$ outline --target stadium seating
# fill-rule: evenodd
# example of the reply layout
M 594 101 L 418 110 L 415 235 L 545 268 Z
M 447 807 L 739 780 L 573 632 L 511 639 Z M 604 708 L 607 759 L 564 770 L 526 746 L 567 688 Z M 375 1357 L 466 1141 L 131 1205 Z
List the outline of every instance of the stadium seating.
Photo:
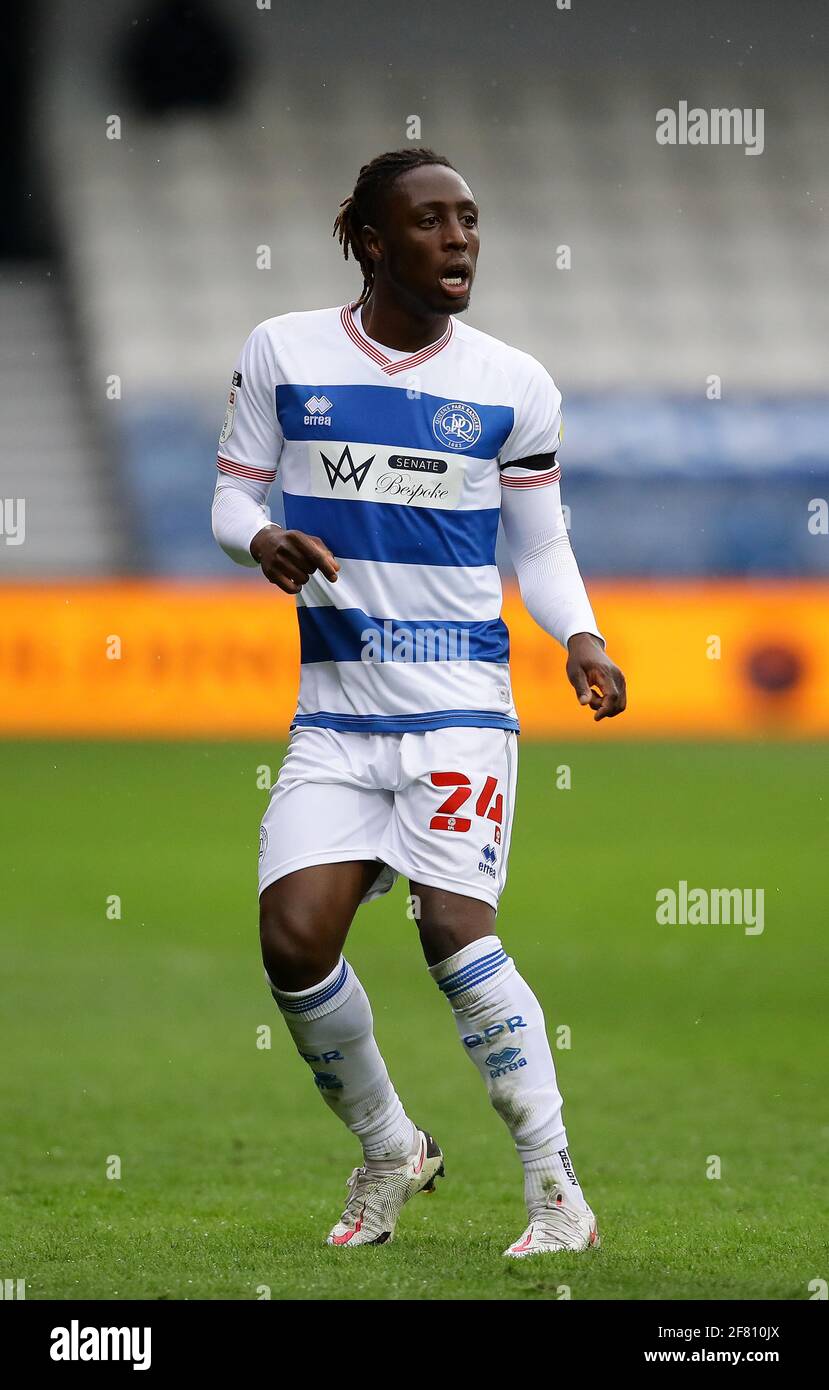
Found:
M 766 147 L 758 158 L 731 147 L 663 147 L 655 140 L 655 112 L 677 93 L 663 75 L 558 74 L 553 83 L 530 71 L 522 84 L 498 85 L 469 64 L 455 74 L 443 100 L 417 107 L 417 82 L 406 73 L 403 89 L 423 121 L 422 140 L 448 154 L 467 177 L 482 206 L 483 251 L 469 322 L 532 352 L 552 371 L 565 395 L 567 485 L 586 568 L 645 574 L 661 568 L 773 573 L 786 547 L 807 573 L 829 570 L 828 549 L 806 545 L 805 506 L 829 471 L 824 355 L 829 307 L 820 289 L 829 276 L 814 183 L 826 113 L 826 84 L 783 74 L 768 95 Z M 249 74 L 243 100 L 231 109 L 150 120 L 123 109 L 121 139 L 106 139 L 102 114 L 112 90 L 105 65 L 85 55 L 82 21 L 76 34 L 63 5 L 63 31 L 89 81 L 55 80 L 52 100 L 59 117 L 43 129 L 43 144 L 93 382 L 120 376 L 123 398 L 105 407 L 114 469 L 147 569 L 170 572 L 221 572 L 226 562 L 214 547 L 207 522 L 214 450 L 233 362 L 251 326 L 272 314 L 339 303 L 359 290 L 359 273 L 330 238 L 333 218 L 363 162 L 382 149 L 406 144 L 399 86 L 327 66 L 317 85 L 296 79 L 280 60 L 274 29 L 243 30 Z M 692 96 L 699 105 L 750 105 L 752 96 L 736 69 L 701 76 Z M 100 18 L 94 53 L 115 42 L 128 10 L 120 1 Z M 607 497 L 615 508 L 624 488 L 629 536 L 607 527 Z M 722 509 L 737 488 L 746 526 L 722 525 Z M 653 535 L 656 479 L 664 515 Z M 713 376 L 721 380 L 722 400 L 706 398 Z M 561 246 L 570 248 L 571 269 L 558 268 Z M 689 507 L 701 524 L 689 532 L 683 523 Z
M 0 472 L 0 498 L 24 502 L 25 543 L 0 545 L 0 567 L 4 576 L 35 579 L 44 574 L 101 574 L 129 566 L 132 557 L 130 532 L 120 527 L 121 509 L 115 498 L 116 477 L 106 467 L 105 443 L 97 413 L 87 402 L 91 389 L 86 363 L 76 353 L 65 301 L 66 289 L 43 263 L 6 265 L 0 284 L 0 408 L 5 446 Z

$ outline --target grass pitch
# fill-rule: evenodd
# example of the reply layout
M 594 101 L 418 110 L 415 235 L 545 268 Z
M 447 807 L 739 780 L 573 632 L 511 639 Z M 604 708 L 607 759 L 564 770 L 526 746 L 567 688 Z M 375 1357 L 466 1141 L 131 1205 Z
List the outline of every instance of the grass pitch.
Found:
M 257 765 L 278 766 L 281 749 L 260 744 L 33 743 L 3 746 L 1 939 L 3 959 L 0 1277 L 27 1279 L 27 1298 L 281 1299 L 590 1299 L 809 1299 L 809 1281 L 828 1275 L 822 1179 L 828 1131 L 820 1076 L 826 1011 L 825 864 L 827 802 L 822 748 L 778 745 L 616 745 L 598 737 L 595 745 L 521 745 L 518 807 L 499 934 L 542 1000 L 551 1032 L 569 1028 L 571 1047 L 555 1052 L 574 1164 L 599 1219 L 604 1245 L 598 1253 L 509 1262 L 500 1253 L 524 1228 L 520 1165 L 473 1067 L 463 1055 L 445 1002 L 429 979 L 405 905 L 406 885 L 358 913 L 347 950 L 372 999 L 379 1042 L 409 1113 L 436 1134 L 446 1154 L 447 1179 L 405 1209 L 394 1243 L 377 1249 L 335 1252 L 321 1242 L 340 1209 L 358 1150 L 318 1097 L 265 988 L 258 958 L 255 881 L 258 822 L 267 794 L 256 789 Z M 765 889 L 765 930 L 751 937 L 739 926 L 658 926 L 655 894 L 685 879 L 691 886 Z M 556 768 L 571 767 L 572 789 L 556 789 Z M 256 1046 L 260 1025 L 272 1027 L 271 1050 Z M 120 898 L 121 919 L 107 915 L 114 894 Z M 708 1178 L 714 1155 L 722 1177 Z

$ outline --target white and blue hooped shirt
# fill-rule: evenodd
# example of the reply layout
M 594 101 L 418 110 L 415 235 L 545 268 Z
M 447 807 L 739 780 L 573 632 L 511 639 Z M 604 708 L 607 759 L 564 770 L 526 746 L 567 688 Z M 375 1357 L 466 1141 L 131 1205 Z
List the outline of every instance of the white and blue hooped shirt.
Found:
M 406 732 L 460 725 L 518 729 L 509 673 L 509 634 L 501 616 L 502 591 L 495 556 L 502 478 L 511 463 L 556 453 L 561 435 L 560 392 L 535 358 L 453 318 L 441 339 L 413 354 L 386 349 L 366 336 L 357 311 L 349 305 L 270 318 L 251 333 L 237 363 L 219 448 L 219 471 L 269 487 L 280 473 L 287 527 L 322 538 L 341 566 L 335 583 L 315 572 L 296 597 L 301 646 L 301 678 L 297 711 L 292 726 L 319 726 L 348 731 Z

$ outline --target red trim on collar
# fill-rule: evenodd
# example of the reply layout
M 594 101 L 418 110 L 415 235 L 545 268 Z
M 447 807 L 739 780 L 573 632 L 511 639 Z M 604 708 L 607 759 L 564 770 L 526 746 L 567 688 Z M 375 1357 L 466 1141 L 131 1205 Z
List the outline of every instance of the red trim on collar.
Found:
M 352 304 L 342 306 L 340 318 L 343 328 L 353 343 L 375 362 L 387 375 L 393 375 L 420 365 L 437 354 L 452 340 L 454 333 L 453 321 L 451 317 L 444 335 L 434 343 L 415 353 L 398 360 L 392 360 L 370 341 L 355 323 L 351 313 Z

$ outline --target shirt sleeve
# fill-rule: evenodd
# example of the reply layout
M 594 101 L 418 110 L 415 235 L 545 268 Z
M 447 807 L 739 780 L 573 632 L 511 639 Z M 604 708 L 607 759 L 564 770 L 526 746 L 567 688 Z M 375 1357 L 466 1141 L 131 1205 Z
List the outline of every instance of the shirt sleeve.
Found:
M 214 538 L 229 557 L 237 564 L 253 568 L 259 565 L 251 553 L 250 546 L 255 536 L 265 527 L 271 524 L 270 511 L 266 503 L 271 484 L 218 473 L 212 508 L 212 527 Z
M 570 542 L 561 505 L 558 481 L 539 485 L 528 469 L 525 478 L 507 482 L 502 493 L 501 516 L 508 549 L 525 607 L 540 627 L 566 647 L 571 636 L 583 632 L 594 634 L 604 645 L 604 638 L 599 629 Z
M 513 427 L 502 449 L 498 460 L 501 471 L 520 461 L 524 467 L 536 467 L 548 469 L 555 464 L 555 456 L 560 446 L 562 431 L 561 394 L 545 368 L 530 355 L 524 355 L 524 369 L 516 386 L 516 403 Z
M 242 350 L 232 378 L 224 421 L 220 435 L 217 462 L 220 473 L 270 485 L 275 479 L 284 441 L 276 412 L 275 388 L 277 378 L 275 348 L 264 325 L 259 325 L 250 335 Z

